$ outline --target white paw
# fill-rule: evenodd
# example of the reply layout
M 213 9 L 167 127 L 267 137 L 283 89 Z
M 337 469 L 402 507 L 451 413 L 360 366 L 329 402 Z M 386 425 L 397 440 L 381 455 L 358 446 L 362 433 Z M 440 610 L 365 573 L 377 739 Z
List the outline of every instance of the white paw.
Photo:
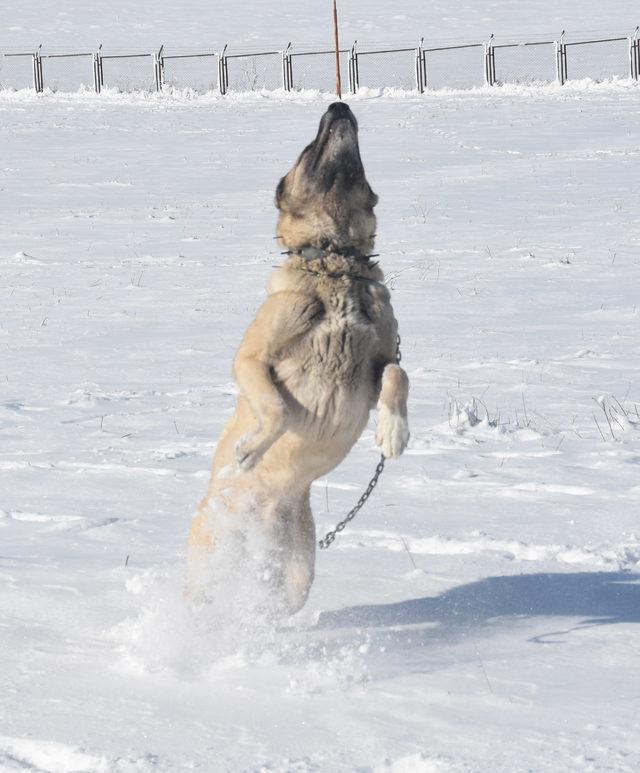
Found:
M 396 458 L 400 456 L 406 447 L 410 436 L 407 419 L 399 414 L 391 412 L 384 404 L 378 407 L 378 422 L 376 436 L 376 442 L 381 449 L 382 454 L 388 458 Z

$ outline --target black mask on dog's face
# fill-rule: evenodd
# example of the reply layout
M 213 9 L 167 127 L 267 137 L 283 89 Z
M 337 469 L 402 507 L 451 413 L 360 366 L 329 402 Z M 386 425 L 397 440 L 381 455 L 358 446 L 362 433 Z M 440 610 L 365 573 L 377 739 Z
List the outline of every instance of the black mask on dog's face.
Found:
M 367 181 L 359 150 L 357 120 L 345 103 L 333 103 L 321 118 L 316 138 L 302 152 L 293 168 L 281 179 L 276 191 L 276 205 L 280 211 L 278 235 L 282 244 L 293 249 L 302 245 L 330 245 L 342 249 L 355 248 L 362 253 L 371 252 L 376 223 L 373 209 L 378 200 Z
M 341 198 L 355 188 L 368 193 L 369 205 L 372 209 L 378 201 L 367 181 L 360 154 L 358 139 L 358 122 L 346 103 L 336 102 L 331 105 L 321 119 L 316 138 L 303 151 L 291 172 L 281 180 L 276 191 L 276 205 L 280 208 L 281 201 L 287 192 L 300 199 L 329 194 L 334 191 Z
M 304 152 L 308 172 L 313 178 L 321 192 L 328 193 L 337 183 L 347 188 L 363 181 L 365 176 L 359 150 L 357 121 L 348 106 L 342 103 L 334 103 L 322 117 L 316 138 Z

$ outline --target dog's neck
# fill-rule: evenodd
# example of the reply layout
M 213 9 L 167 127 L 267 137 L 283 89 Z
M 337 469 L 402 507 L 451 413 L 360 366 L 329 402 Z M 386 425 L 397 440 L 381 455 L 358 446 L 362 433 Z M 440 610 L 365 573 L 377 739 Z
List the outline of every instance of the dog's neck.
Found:
M 376 261 L 369 260 L 369 256 L 357 258 L 351 254 L 339 254 L 334 250 L 329 250 L 318 257 L 304 257 L 299 250 L 293 250 L 284 264 L 280 268 L 286 272 L 290 271 L 313 275 L 320 279 L 325 278 L 331 280 L 346 278 L 379 284 L 383 284 L 384 276 Z
M 306 261 L 313 261 L 336 256 L 353 259 L 367 263 L 370 258 L 378 256 L 371 254 L 366 254 L 357 248 L 352 246 L 342 247 L 336 247 L 327 244 L 320 247 L 313 245 L 305 245 L 294 250 L 289 250 L 284 254 L 291 255 L 297 255 L 301 257 Z

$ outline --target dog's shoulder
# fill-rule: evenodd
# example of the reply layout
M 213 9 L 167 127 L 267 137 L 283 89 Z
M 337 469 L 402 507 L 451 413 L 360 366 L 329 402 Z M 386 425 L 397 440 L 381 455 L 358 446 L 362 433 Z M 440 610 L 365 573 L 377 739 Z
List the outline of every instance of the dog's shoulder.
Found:
M 256 356 L 259 352 L 261 357 L 272 358 L 293 339 L 306 334 L 324 315 L 324 307 L 321 300 L 303 280 L 290 271 L 276 269 L 271 276 L 267 285 L 268 295 L 258 310 L 255 318 L 245 333 L 242 344 L 238 353 L 238 357 Z
M 282 266 L 275 268 L 271 275 L 267 284 L 267 291 L 270 296 L 279 293 L 291 293 L 312 296 L 317 295 L 315 284 L 311 279 L 310 275 L 298 269 L 298 266 L 287 263 Z

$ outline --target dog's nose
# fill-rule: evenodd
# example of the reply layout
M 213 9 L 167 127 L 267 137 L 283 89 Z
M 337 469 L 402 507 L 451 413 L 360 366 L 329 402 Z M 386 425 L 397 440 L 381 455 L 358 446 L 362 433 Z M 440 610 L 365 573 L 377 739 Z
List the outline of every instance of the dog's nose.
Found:
M 342 102 L 334 102 L 329 106 L 328 111 L 334 114 L 335 118 L 347 118 L 352 117 L 352 113 L 349 107 L 346 103 Z

